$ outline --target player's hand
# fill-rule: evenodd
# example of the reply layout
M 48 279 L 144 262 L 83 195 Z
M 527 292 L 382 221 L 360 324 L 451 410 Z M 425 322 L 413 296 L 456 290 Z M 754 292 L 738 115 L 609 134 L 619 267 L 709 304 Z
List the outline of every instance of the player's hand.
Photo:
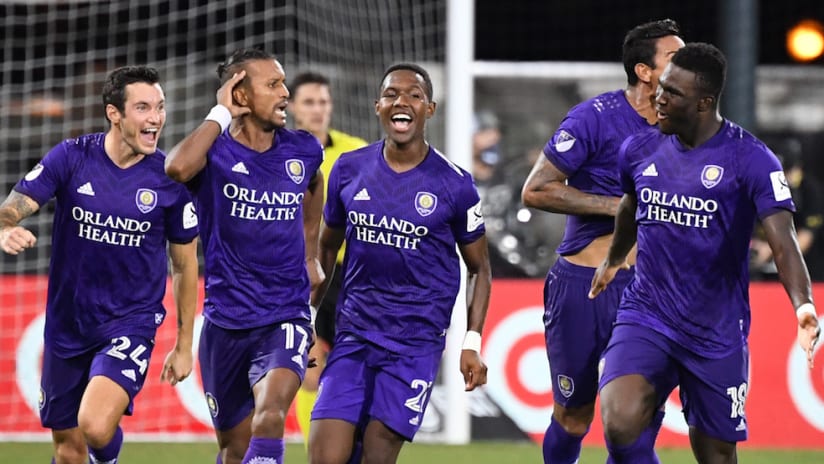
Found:
M 251 110 L 247 107 L 241 106 L 236 103 L 233 97 L 232 92 L 235 86 L 241 82 L 246 75 L 245 69 L 240 71 L 241 72 L 236 73 L 219 88 L 216 94 L 217 103 L 226 107 L 230 112 L 233 118 L 236 118 L 251 112 Z
M 465 383 L 465 391 L 472 391 L 477 387 L 487 383 L 487 367 L 481 358 L 479 353 L 473 350 L 462 350 L 460 360 L 460 369 L 463 375 Z
M 32 232 L 20 226 L 0 228 L 0 248 L 5 252 L 11 255 L 16 255 L 27 248 L 32 248 L 36 242 L 36 238 Z
M 314 291 L 319 288 L 324 281 L 326 277 L 322 267 L 318 258 L 307 258 L 305 263 L 309 278 L 311 291 Z
M 173 386 L 187 378 L 191 373 L 193 366 L 193 356 L 191 350 L 179 350 L 175 348 L 168 353 L 165 359 L 161 375 L 161 382 L 167 382 Z
M 620 265 L 614 266 L 610 266 L 607 260 L 605 259 L 596 270 L 592 280 L 591 287 L 588 297 L 592 300 L 605 289 L 614 278 L 617 272 L 621 269 L 629 270 L 631 267 L 629 263 L 625 261 Z
M 799 344 L 806 354 L 809 368 L 813 368 L 813 363 L 815 347 L 820 338 L 821 332 L 821 327 L 818 320 L 815 315 L 808 313 L 804 313 L 799 319 L 797 339 Z

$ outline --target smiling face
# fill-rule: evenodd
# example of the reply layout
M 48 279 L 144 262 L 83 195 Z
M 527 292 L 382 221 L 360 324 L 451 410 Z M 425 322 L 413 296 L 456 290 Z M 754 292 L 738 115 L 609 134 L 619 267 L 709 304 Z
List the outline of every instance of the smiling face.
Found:
M 118 130 L 120 138 L 135 154 L 149 155 L 156 152 L 160 134 L 166 120 L 165 97 L 162 89 L 159 84 L 151 84 L 143 82 L 137 82 L 125 86 L 125 94 L 124 109 L 122 113 L 112 104 L 106 106 L 107 117 L 111 122 L 113 130 Z
M 382 83 L 380 97 L 375 104 L 375 111 L 388 138 L 400 146 L 415 140 L 424 138 L 426 121 L 434 114 L 436 106 L 427 96 L 425 80 L 421 75 L 411 70 L 399 69 L 388 74 Z
M 253 119 L 265 130 L 271 130 L 284 127 L 286 123 L 286 111 L 288 104 L 289 91 L 286 86 L 286 77 L 282 65 L 276 60 L 260 59 L 249 61 L 243 64 L 243 68 L 246 72 L 246 76 L 233 91 L 233 95 L 238 104 L 248 107 L 252 112 L 246 117 Z

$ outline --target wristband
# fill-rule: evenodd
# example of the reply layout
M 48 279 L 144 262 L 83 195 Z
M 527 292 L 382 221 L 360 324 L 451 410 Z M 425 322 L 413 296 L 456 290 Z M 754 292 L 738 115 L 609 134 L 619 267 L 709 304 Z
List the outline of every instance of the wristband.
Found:
M 479 332 L 470 330 L 466 332 L 462 348 L 462 350 L 471 350 L 480 353 L 481 349 L 481 335 Z
M 796 309 L 796 315 L 798 319 L 802 318 L 804 314 L 811 314 L 817 318 L 817 314 L 815 308 L 815 306 L 811 303 L 804 303 Z
M 232 120 L 232 115 L 228 108 L 220 104 L 218 104 L 213 107 L 204 119 L 212 121 L 218 123 L 221 129 L 221 133 L 226 131 L 230 124 Z

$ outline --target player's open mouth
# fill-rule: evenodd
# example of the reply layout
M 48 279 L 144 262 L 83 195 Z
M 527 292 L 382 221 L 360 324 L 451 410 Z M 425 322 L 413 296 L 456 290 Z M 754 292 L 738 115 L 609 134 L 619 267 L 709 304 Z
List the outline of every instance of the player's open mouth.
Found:
M 395 130 L 400 132 L 404 132 L 408 130 L 412 120 L 411 116 L 404 114 L 397 114 L 393 116 L 392 115 L 391 120 L 392 126 Z
M 159 132 L 159 128 L 154 127 L 152 128 L 145 128 L 140 131 L 140 137 L 144 142 L 152 145 L 156 144 Z

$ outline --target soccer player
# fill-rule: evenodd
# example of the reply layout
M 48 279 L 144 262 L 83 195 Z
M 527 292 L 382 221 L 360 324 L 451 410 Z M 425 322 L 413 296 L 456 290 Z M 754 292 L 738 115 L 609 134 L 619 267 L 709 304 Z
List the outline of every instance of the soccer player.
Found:
M 288 94 L 285 72 L 273 55 L 259 49 L 239 49 L 217 68 L 221 84 L 217 94 L 217 103 L 204 122 L 171 150 L 166 165 L 166 174 L 190 187 L 202 226 L 202 237 L 205 259 L 206 302 L 199 351 L 202 382 L 220 448 L 217 462 L 240 463 L 284 462 L 284 420 L 303 377 L 312 336 L 309 303 L 310 285 L 318 285 L 323 278 L 318 259 L 318 238 L 323 199 L 323 181 L 319 169 L 324 151 L 316 138 L 307 132 L 285 129 Z
M 545 309 L 544 318 L 547 353 L 550 365 L 554 404 L 552 418 L 544 436 L 543 453 L 545 463 L 568 464 L 576 462 L 580 454 L 582 441 L 593 419 L 598 383 L 598 362 L 608 340 L 623 288 L 632 280 L 633 270 L 621 270 L 608 294 L 594 301 L 587 300 L 586 295 L 596 268 L 606 255 L 614 227 L 613 220 L 621 195 L 618 179 L 617 154 L 619 146 L 627 136 L 651 127 L 658 120 L 652 103 L 659 76 L 675 51 L 684 45 L 677 23 L 668 19 L 641 24 L 629 31 L 624 38 L 622 59 L 627 78 L 627 88 L 601 94 L 576 106 L 570 111 L 544 149 L 523 186 L 522 199 L 526 206 L 568 215 L 563 240 L 556 251 L 560 256 L 547 275 L 544 292 Z M 659 411 L 644 438 L 650 460 L 656 459 L 653 446 L 664 415 Z
M 315 464 L 359 462 L 356 441 L 362 442 L 363 462 L 395 463 L 404 441 L 411 441 L 420 426 L 438 370 L 452 311 L 460 283 L 459 249 L 468 270 L 467 287 L 467 332 L 459 365 L 468 391 L 486 383 L 487 368 L 480 357 L 481 334 L 489 300 L 491 277 L 480 199 L 469 173 L 455 165 L 428 144 L 425 138 L 426 122 L 436 111 L 430 75 L 420 66 L 404 63 L 391 66 L 384 73 L 375 110 L 386 135 L 384 139 L 341 157 L 332 169 L 321 237 L 321 261 L 325 273 L 330 274 L 342 241 L 347 240 L 343 286 L 338 306 L 337 331 L 325 370 L 321 374 L 318 402 L 313 410 L 308 462 Z M 313 302 L 320 298 L 320 292 L 314 292 Z
M 124 437 L 119 424 L 123 414 L 132 415 L 135 398 L 145 381 L 157 327 L 163 322 L 166 313 L 162 303 L 166 286 L 168 246 L 178 318 L 177 344 L 167 356 L 161 378 L 173 384 L 186 378 L 192 370 L 192 333 L 197 294 L 198 263 L 196 253 L 197 220 L 187 191 L 164 175 L 163 154 L 156 146 L 166 119 L 164 94 L 155 68 L 136 66 L 115 69 L 106 78 L 102 94 L 109 131 L 85 135 L 59 143 L 20 181 L 0 207 L 0 248 L 13 256 L 35 245 L 36 237 L 18 223 L 55 197 L 56 201 L 51 251 L 39 409 L 43 426 L 52 429 L 55 463 L 116 463 Z
M 308 131 L 316 137 L 324 147 L 324 160 L 320 168 L 326 181 L 332 167 L 342 153 L 352 151 L 367 145 L 366 141 L 337 130 L 330 128 L 333 106 L 329 80 L 326 76 L 312 72 L 306 72 L 298 75 L 291 81 L 289 110 L 293 117 L 296 128 Z M 335 327 L 335 309 L 342 280 L 343 259 L 345 246 L 338 253 L 334 274 L 326 277 L 330 279 L 326 296 L 317 311 L 314 326 L 317 341 L 310 350 L 309 357 L 316 360 L 318 366 L 307 370 L 296 398 L 296 412 L 300 428 L 304 438 L 304 443 L 308 445 L 311 412 L 317 398 L 318 382 L 320 373 L 325 365 L 326 356 L 334 339 Z
M 613 333 L 604 354 L 600 394 L 609 454 L 618 463 L 646 463 L 638 448 L 638 436 L 678 382 L 694 455 L 699 463 L 737 463 L 736 443 L 747 438 L 745 407 L 748 389 L 749 357 L 747 342 L 751 318 L 748 300 L 748 246 L 756 218 L 761 221 L 774 254 L 779 275 L 796 311 L 798 340 L 812 367 L 813 348 L 821 333 L 811 295 L 811 284 L 793 227 L 793 202 L 782 168 L 773 153 L 758 139 L 719 114 L 719 100 L 725 81 L 726 59 L 715 46 L 694 42 L 677 51 L 661 76 L 656 101 L 660 130 L 648 130 L 625 140 L 618 156 L 624 194 L 616 216 L 616 228 L 606 261 L 600 265 L 592 282 L 590 297 L 598 295 L 626 262 L 626 256 L 637 240 L 636 276 L 624 292 Z

